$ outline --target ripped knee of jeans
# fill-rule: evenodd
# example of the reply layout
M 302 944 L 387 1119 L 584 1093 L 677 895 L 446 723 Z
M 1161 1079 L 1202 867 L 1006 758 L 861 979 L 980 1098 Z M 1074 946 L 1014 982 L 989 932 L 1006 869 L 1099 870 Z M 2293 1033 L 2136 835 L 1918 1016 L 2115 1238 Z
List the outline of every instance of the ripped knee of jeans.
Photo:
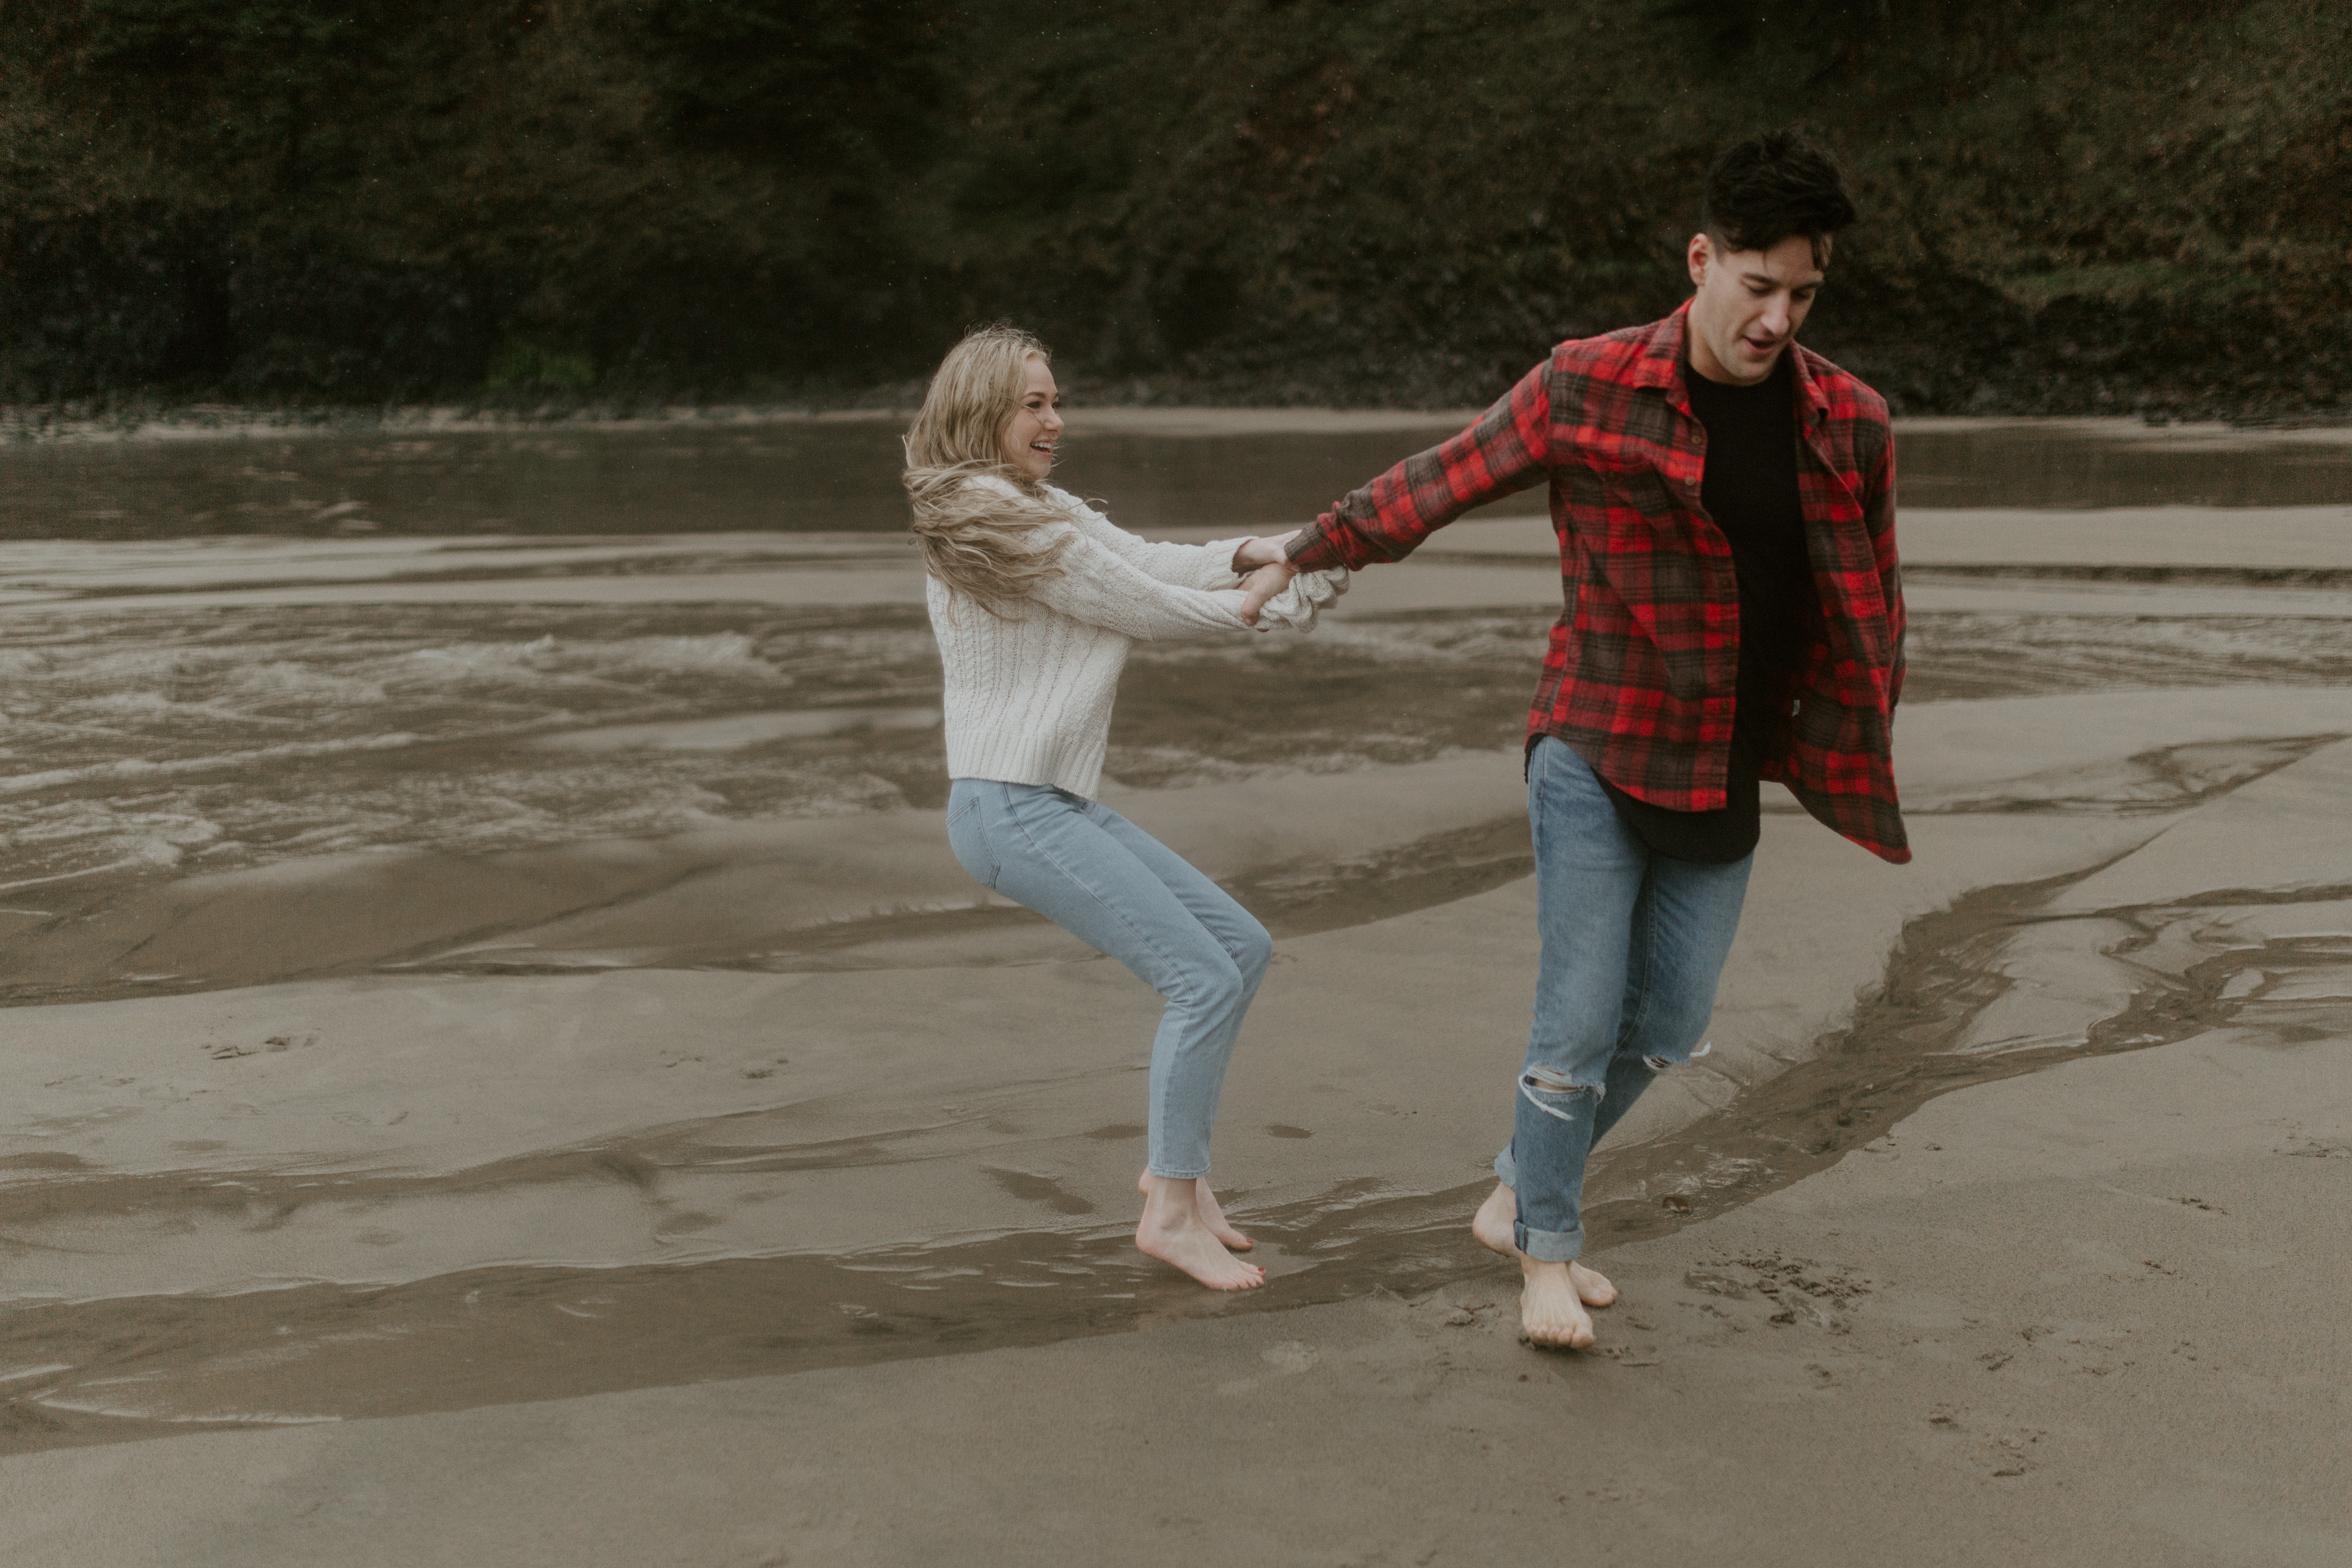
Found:
M 1519 1090 L 1532 1104 L 1548 1114 L 1565 1121 L 1571 1119 L 1568 1107 L 1576 1103 L 1579 1097 L 1589 1097 L 1596 1106 L 1605 1093 L 1603 1087 L 1575 1084 L 1567 1074 L 1547 1068 L 1534 1068 L 1522 1074 Z
M 1656 1075 L 1707 1054 L 1713 1048 L 1710 1041 L 1682 1057 L 1652 1054 L 1643 1058 L 1644 1065 L 1652 1074 Z

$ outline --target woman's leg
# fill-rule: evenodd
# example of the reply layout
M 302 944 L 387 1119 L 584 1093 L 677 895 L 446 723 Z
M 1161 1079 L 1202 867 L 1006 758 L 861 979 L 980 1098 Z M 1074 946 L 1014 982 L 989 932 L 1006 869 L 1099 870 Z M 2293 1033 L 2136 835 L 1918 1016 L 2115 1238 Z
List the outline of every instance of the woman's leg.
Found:
M 1262 1282 L 1263 1272 L 1231 1257 L 1206 1226 L 1193 1194 L 1207 1169 L 1208 1132 L 1234 1037 L 1265 962 L 1225 912 L 1213 909 L 1223 936 L 1190 907 L 1206 903 L 1195 880 L 1222 900 L 1225 897 L 1199 873 L 1121 819 L 1055 789 L 986 783 L 967 793 L 961 780 L 950 799 L 950 839 L 967 867 L 989 885 L 1045 915 L 1150 984 L 1168 1001 L 1154 1044 L 1147 1193 L 1155 1193 L 1139 1244 L 1212 1285 L 1236 1289 Z M 1247 971 L 1227 944 L 1241 945 Z
M 1121 816 L 1098 803 L 1088 803 L 1087 815 L 1134 854 L 1223 945 L 1243 976 L 1244 994 L 1221 1037 L 1202 1050 L 1181 1055 L 1155 1048 L 1152 1093 L 1153 1121 L 1171 1130 L 1171 1143 L 1196 1140 L 1205 1157 L 1231 1051 L 1243 1018 L 1261 983 L 1272 953 L 1272 940 L 1261 923 L 1206 875 Z M 1230 1249 L 1249 1250 L 1255 1242 L 1227 1221 L 1204 1173 L 1194 1180 L 1191 1200 L 1202 1222 Z M 1138 1184 L 1150 1197 L 1164 1179 L 1145 1171 Z
M 1137 859 L 1221 947 L 1239 978 L 1239 990 L 1218 994 L 1214 1009 L 1203 1008 L 1180 1020 L 1172 1002 L 1153 1047 L 1151 1118 L 1160 1133 L 1150 1169 L 1154 1175 L 1207 1174 L 1209 1146 L 1224 1077 L 1242 1021 L 1264 977 L 1272 952 L 1271 939 L 1260 922 L 1204 874 L 1119 815 L 1094 802 L 1082 807 L 1087 816 Z

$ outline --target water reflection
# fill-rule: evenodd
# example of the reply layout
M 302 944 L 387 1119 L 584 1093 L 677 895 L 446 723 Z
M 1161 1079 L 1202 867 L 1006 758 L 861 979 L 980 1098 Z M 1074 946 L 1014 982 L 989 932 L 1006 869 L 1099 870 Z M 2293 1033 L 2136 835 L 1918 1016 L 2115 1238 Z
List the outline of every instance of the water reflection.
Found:
M 902 527 L 897 416 L 741 423 L 309 435 L 277 434 L 17 446 L 0 450 L 0 537 L 131 540 L 236 535 L 671 533 L 747 530 L 889 531 Z M 1931 421 L 1899 427 L 1902 498 L 1911 507 L 2053 509 L 2140 505 L 2319 505 L 2352 501 L 2352 441 L 2336 433 L 2233 432 L 2197 426 L 2158 431 L 2120 421 Z M 1104 411 L 1093 434 L 1076 408 L 1063 484 L 1108 500 L 1128 526 L 1260 529 L 1302 521 L 1394 460 L 1454 433 L 1456 416 L 1238 415 L 1214 422 L 1136 410 Z M 1540 489 L 1499 504 L 1500 511 L 1539 512 Z

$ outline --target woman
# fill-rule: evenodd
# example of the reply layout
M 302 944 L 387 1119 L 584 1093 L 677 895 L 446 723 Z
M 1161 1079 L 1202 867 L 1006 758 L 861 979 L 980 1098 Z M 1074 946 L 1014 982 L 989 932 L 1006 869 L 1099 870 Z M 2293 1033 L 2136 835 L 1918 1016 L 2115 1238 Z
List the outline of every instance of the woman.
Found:
M 1145 542 L 1046 481 L 1064 426 L 1046 350 L 1030 334 L 1002 325 L 974 329 L 945 357 L 905 442 L 913 523 L 929 570 L 928 605 L 944 665 L 950 839 L 960 862 L 982 883 L 1045 915 L 1153 985 L 1168 1002 L 1153 1046 L 1140 1249 L 1218 1289 L 1255 1288 L 1265 1271 L 1232 1254 L 1252 1244 L 1224 1220 L 1206 1181 L 1211 1131 L 1230 1051 L 1272 951 L 1264 927 L 1203 874 L 1096 799 L 1117 680 L 1132 641 L 1246 632 L 1240 580 L 1232 564 L 1240 539 L 1201 546 Z M 1304 576 L 1266 605 L 1258 623 L 1311 628 L 1317 607 L 1344 589 L 1345 572 Z

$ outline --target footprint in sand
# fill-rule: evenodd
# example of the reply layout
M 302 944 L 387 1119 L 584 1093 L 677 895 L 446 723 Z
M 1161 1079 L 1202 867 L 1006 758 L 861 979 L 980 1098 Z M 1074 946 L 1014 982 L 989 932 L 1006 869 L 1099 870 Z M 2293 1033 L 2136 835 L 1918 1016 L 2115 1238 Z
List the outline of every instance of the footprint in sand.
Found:
M 1025 1201 L 1042 1203 L 1054 1213 L 1075 1215 L 1093 1213 L 1097 1205 L 1064 1189 L 1052 1179 L 1033 1173 L 995 1168 L 984 1168 L 983 1173 L 1009 1195 Z
M 1296 1340 L 1284 1340 L 1261 1352 L 1260 1359 L 1280 1374 L 1294 1375 L 1305 1373 L 1316 1363 L 1319 1352 L 1307 1342 Z

